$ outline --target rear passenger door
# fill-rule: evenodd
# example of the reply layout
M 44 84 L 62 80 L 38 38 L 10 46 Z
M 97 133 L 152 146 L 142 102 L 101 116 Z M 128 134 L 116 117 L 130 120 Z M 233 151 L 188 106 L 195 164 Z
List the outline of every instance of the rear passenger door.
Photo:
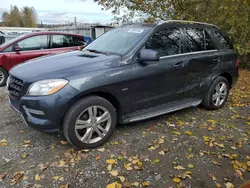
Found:
M 187 84 L 186 89 L 188 97 L 193 98 L 199 99 L 203 99 L 209 85 L 214 74 L 218 72 L 222 58 L 215 46 L 214 42 L 206 29 L 202 28 L 187 27 L 183 29 L 184 35 L 184 48 L 186 55 L 187 59 Z
M 51 41 L 50 45 L 51 49 L 51 54 L 54 54 L 67 52 L 75 50 L 79 49 L 78 48 L 78 46 L 83 46 L 84 44 L 84 42 L 83 37 L 79 36 L 69 35 L 64 34 L 66 35 L 53 34 L 55 35 L 51 35 Z

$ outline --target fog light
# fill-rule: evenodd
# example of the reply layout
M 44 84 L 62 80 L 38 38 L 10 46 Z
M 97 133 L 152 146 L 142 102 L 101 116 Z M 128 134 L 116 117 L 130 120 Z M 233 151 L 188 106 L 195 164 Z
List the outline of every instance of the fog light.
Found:
M 45 115 L 43 111 L 36 110 L 28 108 L 23 105 L 23 107 L 26 113 L 31 114 L 41 115 Z

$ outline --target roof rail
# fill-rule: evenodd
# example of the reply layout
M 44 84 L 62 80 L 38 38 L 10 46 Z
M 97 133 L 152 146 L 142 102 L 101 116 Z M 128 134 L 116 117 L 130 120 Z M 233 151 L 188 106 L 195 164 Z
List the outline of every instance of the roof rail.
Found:
M 210 24 L 203 22 L 192 21 L 182 20 L 169 20 L 163 21 L 165 20 L 160 20 L 157 25 L 160 25 L 164 23 L 169 23 L 173 22 L 180 23 L 187 23 L 192 24 L 193 23 L 203 25 L 207 25 L 212 26 L 218 28 L 220 28 L 218 26 L 211 24 Z

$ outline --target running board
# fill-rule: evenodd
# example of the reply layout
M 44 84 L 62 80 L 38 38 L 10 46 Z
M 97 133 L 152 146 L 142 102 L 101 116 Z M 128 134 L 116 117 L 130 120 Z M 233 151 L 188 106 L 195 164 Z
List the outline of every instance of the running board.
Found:
M 190 107 L 195 107 L 199 105 L 202 101 L 203 100 L 191 99 L 184 99 L 184 100 L 173 102 L 163 105 L 159 105 L 161 106 L 151 108 L 137 112 L 132 113 L 127 115 L 123 117 L 122 122 L 123 123 L 129 123 L 147 119 L 155 117 L 161 115 L 179 110 Z

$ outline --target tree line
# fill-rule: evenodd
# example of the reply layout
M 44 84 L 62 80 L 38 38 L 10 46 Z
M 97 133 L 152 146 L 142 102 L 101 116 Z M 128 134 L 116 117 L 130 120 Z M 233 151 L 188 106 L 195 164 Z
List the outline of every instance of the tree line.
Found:
M 36 10 L 32 7 L 30 7 L 26 6 L 20 9 L 16 6 L 11 6 L 9 12 L 7 11 L 4 12 L 2 16 L 2 21 L 1 26 L 12 27 L 37 27 L 37 15 Z
M 227 32 L 233 41 L 235 47 L 241 55 L 241 66 L 250 68 L 250 0 L 93 0 L 98 2 L 106 10 L 112 10 L 112 12 L 115 16 L 115 21 L 128 23 L 137 21 L 152 22 L 159 20 L 175 19 L 205 22 L 217 25 L 223 30 Z

